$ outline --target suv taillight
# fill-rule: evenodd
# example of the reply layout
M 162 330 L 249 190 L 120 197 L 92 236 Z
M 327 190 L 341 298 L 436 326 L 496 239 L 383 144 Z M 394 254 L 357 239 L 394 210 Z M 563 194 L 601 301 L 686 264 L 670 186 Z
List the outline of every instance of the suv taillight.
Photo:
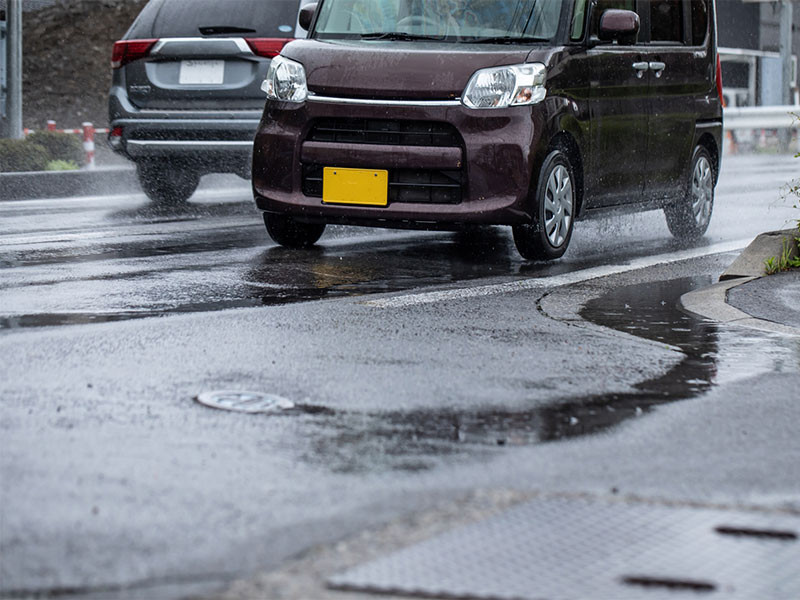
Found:
M 121 148 L 122 144 L 122 139 L 123 131 L 122 127 L 117 126 L 111 129 L 108 136 L 108 143 L 113 149 L 117 149 Z
M 140 39 L 138 40 L 124 40 L 115 42 L 112 52 L 112 58 L 111 65 L 113 69 L 119 68 L 133 61 L 147 56 L 158 39 Z
M 721 61 L 719 55 L 717 55 L 716 72 L 716 84 L 719 98 L 722 106 L 725 107 L 725 101 L 723 95 L 723 86 L 721 68 Z
M 294 40 L 291 38 L 245 38 L 246 43 L 247 42 L 254 54 L 268 58 L 273 58 L 279 54 L 285 45 Z

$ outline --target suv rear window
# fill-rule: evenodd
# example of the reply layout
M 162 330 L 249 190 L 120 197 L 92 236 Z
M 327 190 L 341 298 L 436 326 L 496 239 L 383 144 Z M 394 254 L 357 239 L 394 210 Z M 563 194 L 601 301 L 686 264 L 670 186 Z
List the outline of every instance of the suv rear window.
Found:
M 298 0 L 151 0 L 137 19 L 126 36 L 130 39 L 144 38 L 193 37 L 218 35 L 228 37 L 243 35 L 259 37 L 292 37 L 294 33 L 299 4 Z

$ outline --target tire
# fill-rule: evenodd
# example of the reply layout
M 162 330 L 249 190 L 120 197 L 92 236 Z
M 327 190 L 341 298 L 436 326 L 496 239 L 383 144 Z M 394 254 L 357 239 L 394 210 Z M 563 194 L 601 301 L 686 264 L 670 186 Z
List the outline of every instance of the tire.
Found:
M 183 203 L 190 198 L 195 191 L 199 183 L 200 175 L 197 171 L 183 167 L 179 164 L 142 162 L 137 164 L 137 174 L 141 187 L 149 199 L 158 205 L 169 206 Z
M 695 240 L 703 236 L 709 226 L 714 200 L 714 182 L 715 176 L 711 156 L 707 149 L 702 146 L 697 146 L 694 151 L 683 197 L 676 202 L 664 208 L 667 224 L 670 231 L 675 238 L 685 241 Z
M 282 246 L 290 248 L 307 248 L 312 246 L 317 242 L 324 232 L 326 224 L 312 224 L 299 222 L 285 215 L 270 213 L 264 213 L 264 220 L 267 231 L 270 237 L 277 243 Z
M 565 153 L 560 150 L 554 150 L 546 158 L 540 171 L 535 195 L 533 199 L 534 204 L 533 220 L 531 224 L 517 225 L 513 227 L 514 242 L 520 254 L 526 259 L 539 260 L 551 260 L 561 257 L 565 253 L 571 239 L 576 209 L 576 199 L 574 170 Z

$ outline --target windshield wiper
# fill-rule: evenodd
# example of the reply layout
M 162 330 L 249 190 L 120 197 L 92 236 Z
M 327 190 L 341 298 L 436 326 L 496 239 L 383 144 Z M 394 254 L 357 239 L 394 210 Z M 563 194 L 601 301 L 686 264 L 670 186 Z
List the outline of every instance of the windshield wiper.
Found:
M 398 32 L 373 32 L 361 34 L 359 38 L 367 40 L 381 40 L 404 41 L 426 40 L 441 41 L 445 36 L 432 36 L 412 34 L 404 32 Z
M 232 26 L 219 25 L 217 26 L 205 26 L 197 28 L 203 36 L 210 35 L 249 33 L 256 33 L 256 30 L 247 28 Z
M 547 39 L 535 37 L 496 36 L 498 37 L 489 37 L 460 40 L 464 43 L 489 44 L 520 44 L 536 42 L 543 42 L 548 41 Z

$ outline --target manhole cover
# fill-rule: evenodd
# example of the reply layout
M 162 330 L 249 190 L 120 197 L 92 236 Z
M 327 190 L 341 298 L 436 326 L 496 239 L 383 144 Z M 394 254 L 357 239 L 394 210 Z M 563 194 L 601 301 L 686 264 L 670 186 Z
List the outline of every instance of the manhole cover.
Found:
M 196 397 L 197 402 L 206 406 L 217 409 L 248 413 L 268 413 L 277 412 L 294 408 L 295 404 L 291 401 L 276 395 L 249 391 L 222 390 L 216 391 L 203 392 Z

